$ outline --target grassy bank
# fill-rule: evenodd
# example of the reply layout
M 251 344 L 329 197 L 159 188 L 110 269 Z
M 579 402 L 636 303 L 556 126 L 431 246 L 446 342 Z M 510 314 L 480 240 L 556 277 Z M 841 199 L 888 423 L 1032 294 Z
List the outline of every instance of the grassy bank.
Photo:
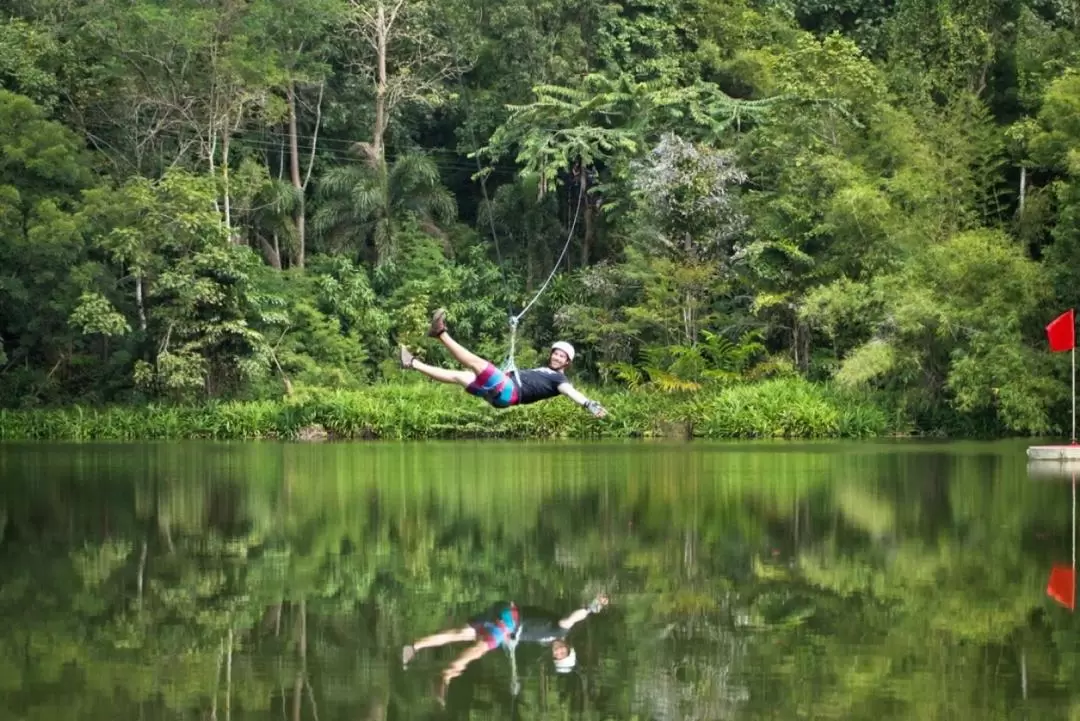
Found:
M 319 438 L 372 438 L 405 439 L 470 437 L 481 438 L 573 438 L 596 437 L 623 438 L 691 435 L 703 438 L 858 438 L 880 436 L 892 431 L 888 413 L 868 398 L 845 395 L 827 387 L 798 380 L 776 380 L 678 396 L 647 392 L 588 391 L 608 408 L 610 415 L 599 421 L 564 398 L 510 410 L 496 410 L 454 388 L 425 383 L 374 386 L 354 392 L 304 388 L 288 398 L 274 400 L 219 402 L 196 406 L 81 407 L 41 410 L 0 410 L 0 439 L 79 440 Z

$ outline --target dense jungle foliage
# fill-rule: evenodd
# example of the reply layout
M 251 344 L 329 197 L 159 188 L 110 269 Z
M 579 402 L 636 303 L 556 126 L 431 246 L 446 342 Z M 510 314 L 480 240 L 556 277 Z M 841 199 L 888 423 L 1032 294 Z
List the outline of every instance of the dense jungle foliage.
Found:
M 458 339 L 500 362 L 508 349 L 508 310 L 520 311 L 555 269 L 553 281 L 521 321 L 518 365 L 535 362 L 556 337 L 578 345 L 575 379 L 619 393 L 715 399 L 738 384 L 807 382 L 879 399 L 892 429 L 1048 433 L 1068 426 L 1068 358 L 1047 353 L 1043 325 L 1080 298 L 1080 6 L 1067 0 L 639 0 L 635 2 L 480 0 L 132 1 L 10 0 L 0 14 L 0 408 L 275 401 L 299 387 L 362 391 L 373 383 L 407 382 L 392 359 L 398 341 L 439 363 L 451 360 L 424 332 L 431 310 L 446 305 Z

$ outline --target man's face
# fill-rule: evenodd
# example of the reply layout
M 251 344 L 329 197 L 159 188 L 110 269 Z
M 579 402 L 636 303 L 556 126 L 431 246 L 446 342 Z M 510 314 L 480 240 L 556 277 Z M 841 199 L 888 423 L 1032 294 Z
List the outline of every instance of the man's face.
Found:
M 561 370 L 569 365 L 569 359 L 566 353 L 560 349 L 553 349 L 549 358 L 549 367 L 553 370 Z
M 555 660 L 560 660 L 566 658 L 569 653 L 569 647 L 564 641 L 555 641 L 552 645 L 552 655 Z

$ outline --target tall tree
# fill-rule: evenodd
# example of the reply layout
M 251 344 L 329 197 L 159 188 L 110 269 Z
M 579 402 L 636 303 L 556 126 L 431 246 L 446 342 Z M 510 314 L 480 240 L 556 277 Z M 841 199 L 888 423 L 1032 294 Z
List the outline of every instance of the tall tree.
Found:
M 440 33 L 438 13 L 444 9 L 441 5 L 424 0 L 350 0 L 349 28 L 367 46 L 352 59 L 352 68 L 369 83 L 374 95 L 374 120 L 370 145 L 366 147 L 374 165 L 384 165 L 387 132 L 396 115 L 406 106 L 413 104 L 434 107 L 444 102 L 450 93 L 450 84 L 469 66 L 469 60 L 456 53 L 454 44 Z
M 26 97 L 0 88 L 0 125 L 7 129 L 0 143 L 0 340 L 7 362 L 0 370 L 0 388 L 7 399 L 33 404 L 44 397 L 55 398 L 79 349 L 66 317 L 78 303 L 80 281 L 96 273 L 88 261 L 74 214 L 82 191 L 94 185 L 91 161 L 76 133 L 47 118 L 45 111 Z

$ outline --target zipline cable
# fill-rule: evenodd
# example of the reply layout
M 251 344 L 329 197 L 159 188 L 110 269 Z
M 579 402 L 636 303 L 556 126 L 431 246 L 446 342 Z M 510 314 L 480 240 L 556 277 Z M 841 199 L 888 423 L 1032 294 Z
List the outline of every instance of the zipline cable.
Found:
M 489 225 L 507 299 L 510 333 L 508 354 L 501 368 L 506 373 L 517 373 L 515 358 L 517 329 L 521 319 L 543 294 L 560 267 L 573 239 L 585 194 L 584 176 L 579 184 L 579 192 L 574 216 L 561 251 L 545 281 L 520 312 L 515 314 L 509 300 L 510 295 L 509 287 L 494 221 L 494 209 L 486 187 L 486 174 L 479 158 L 479 148 L 474 153 L 482 193 L 486 206 Z M 476 144 L 475 133 L 470 129 L 474 148 Z

